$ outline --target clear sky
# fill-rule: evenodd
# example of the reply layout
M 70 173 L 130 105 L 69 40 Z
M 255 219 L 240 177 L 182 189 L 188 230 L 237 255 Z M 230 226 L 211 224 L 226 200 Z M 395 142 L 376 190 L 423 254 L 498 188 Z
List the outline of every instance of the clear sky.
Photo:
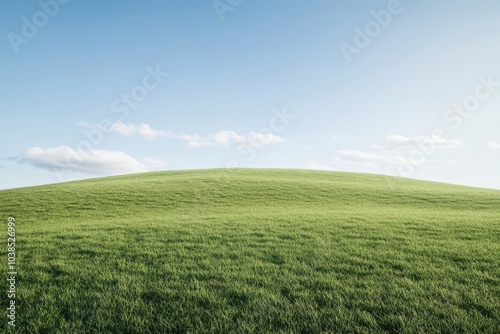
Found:
M 195 0 L 129 1 L 61 0 L 20 1 L 8 0 L 0 4 L 1 145 L 0 150 L 0 189 L 4 189 L 118 174 L 160 170 L 238 167 L 319 169 L 375 173 L 500 189 L 500 3 L 496 0 L 464 1 L 371 0 L 343 1 Z

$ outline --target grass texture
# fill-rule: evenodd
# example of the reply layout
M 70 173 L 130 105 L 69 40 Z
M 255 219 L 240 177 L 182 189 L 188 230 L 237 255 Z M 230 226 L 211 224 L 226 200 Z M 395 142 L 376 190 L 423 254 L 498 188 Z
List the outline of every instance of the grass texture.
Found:
M 290 170 L 221 169 L 217 170 L 175 171 L 139 174 L 0 191 L 0 217 L 4 222 L 1 255 L 7 272 L 7 220 L 10 215 L 16 219 L 16 328 L 7 325 L 8 282 L 2 279 L 0 331 L 16 333 L 450 333 L 498 333 L 500 326 L 500 191 L 489 190 L 364 174 Z

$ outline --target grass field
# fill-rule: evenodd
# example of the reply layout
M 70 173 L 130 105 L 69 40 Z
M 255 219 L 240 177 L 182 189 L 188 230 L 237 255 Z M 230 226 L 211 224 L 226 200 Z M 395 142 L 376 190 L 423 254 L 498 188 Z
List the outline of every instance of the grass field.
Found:
M 199 171 L 179 171 L 139 174 L 51 185 L 0 191 L 0 210 L 6 246 L 8 216 L 16 219 L 16 256 L 18 272 L 16 286 L 16 333 L 443 333 L 500 333 L 500 191 L 487 190 L 371 175 L 312 171 L 227 169 Z M 7 293 L 1 293 L 2 306 L 1 330 L 10 328 L 7 323 Z M 1 250 L 5 278 L 7 270 L 7 249 L 5 245 Z M 2 291 L 8 291 L 7 280 L 2 280 Z

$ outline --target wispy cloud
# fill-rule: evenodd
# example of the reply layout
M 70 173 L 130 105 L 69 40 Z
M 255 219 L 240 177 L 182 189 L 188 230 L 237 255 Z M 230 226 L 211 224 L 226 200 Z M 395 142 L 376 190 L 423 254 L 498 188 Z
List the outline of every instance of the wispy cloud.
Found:
M 392 151 L 384 151 L 381 153 L 374 153 L 355 150 L 342 150 L 338 152 L 339 156 L 333 163 L 342 164 L 354 162 L 357 163 L 365 163 L 370 164 L 373 166 L 382 167 L 383 165 L 396 167 L 409 162 L 414 165 L 424 166 L 447 164 L 453 164 L 457 162 L 453 160 L 432 160 L 422 156 L 417 159 Z
M 177 138 L 185 141 L 189 147 L 198 148 L 198 147 L 215 146 L 232 146 L 230 145 L 244 146 L 261 147 L 273 144 L 286 142 L 283 138 L 273 134 L 267 134 L 252 132 L 247 135 L 241 135 L 233 131 L 227 131 L 223 130 L 211 135 L 206 136 L 192 135 L 182 135 L 177 137 Z
M 45 149 L 38 147 L 34 147 L 29 149 L 15 160 L 21 163 L 27 163 L 39 168 L 69 172 L 80 172 L 98 175 L 112 175 L 142 172 L 148 171 L 148 168 L 134 158 L 120 151 L 113 151 L 93 149 L 89 152 L 74 149 L 67 146 L 60 146 L 56 148 L 49 148 Z
M 146 139 L 151 140 L 161 137 L 184 141 L 188 147 L 196 148 L 214 146 L 244 146 L 261 147 L 278 143 L 283 143 L 286 141 L 281 137 L 273 134 L 265 133 L 251 132 L 245 136 L 234 131 L 221 130 L 213 134 L 203 136 L 195 134 L 176 134 L 171 131 L 153 129 L 149 124 L 136 124 L 130 123 L 126 124 L 119 121 L 111 125 L 110 130 L 121 135 L 129 137 L 134 135 L 138 135 Z M 92 125 L 85 122 L 79 122 L 78 124 L 84 127 L 99 127 L 96 125 Z
M 398 165 L 404 162 L 404 157 L 400 155 L 388 154 L 384 154 L 372 153 L 355 150 L 342 150 L 338 152 L 342 159 L 342 161 L 352 161 L 372 163 L 383 163 L 391 165 Z
M 330 170 L 350 168 L 369 170 L 376 170 L 395 171 L 403 165 L 410 164 L 414 166 L 429 167 L 434 165 L 451 164 L 458 163 L 453 160 L 443 160 L 431 159 L 435 148 L 454 148 L 462 145 L 461 141 L 449 139 L 439 136 L 416 136 L 412 137 L 399 135 L 387 135 L 384 139 L 386 145 L 383 146 L 374 144 L 369 145 L 369 149 L 365 150 L 355 149 L 346 149 L 337 151 L 336 156 L 328 160 L 324 163 L 310 162 L 307 167 L 313 169 L 321 169 Z M 500 148 L 500 144 L 492 142 L 485 144 L 492 148 Z M 358 138 L 351 136 L 351 139 Z
M 147 124 L 143 123 L 139 124 L 135 124 L 131 123 L 126 124 L 120 121 L 118 121 L 110 125 L 109 128 L 104 129 L 98 124 L 90 124 L 90 123 L 81 121 L 76 124 L 81 125 L 79 126 L 86 128 L 99 129 L 105 133 L 114 132 L 119 134 L 123 136 L 129 137 L 135 135 L 140 136 L 148 140 L 153 140 L 159 137 L 163 137 L 172 138 L 176 135 L 169 131 L 159 130 L 153 129 Z
M 485 143 L 486 146 L 492 149 L 496 150 L 500 150 L 500 143 L 492 141 L 493 142 L 489 142 Z
M 306 166 L 307 169 L 321 170 L 338 171 L 346 171 L 369 172 L 373 172 L 380 171 L 380 166 L 372 162 L 366 161 L 361 161 L 351 160 L 343 158 L 334 157 L 333 159 L 329 159 L 323 162 L 310 161 Z
M 146 165 L 151 166 L 155 168 L 164 168 L 168 166 L 168 161 L 164 159 L 157 159 L 150 157 L 146 157 L 143 161 Z
M 145 138 L 145 139 L 152 140 L 158 137 L 165 137 L 172 138 L 176 136 L 170 131 L 158 130 L 152 129 L 148 124 L 144 124 L 136 125 L 131 123 L 125 124 L 120 121 L 118 121 L 111 126 L 111 130 L 124 136 L 131 136 L 137 134 Z
M 388 135 L 385 137 L 385 141 L 390 144 L 398 146 L 415 146 L 419 147 L 427 145 L 433 145 L 436 147 L 449 147 L 449 148 L 462 146 L 462 142 L 458 140 L 452 140 L 445 138 L 441 136 L 426 136 L 422 135 L 420 136 L 408 137 L 400 135 Z

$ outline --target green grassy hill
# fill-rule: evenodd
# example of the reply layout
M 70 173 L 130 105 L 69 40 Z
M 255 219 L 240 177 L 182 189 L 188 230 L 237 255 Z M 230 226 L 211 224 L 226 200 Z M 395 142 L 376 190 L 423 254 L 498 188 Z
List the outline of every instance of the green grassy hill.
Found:
M 0 211 L 4 228 L 1 253 L 7 273 L 7 220 L 10 215 L 16 219 L 17 296 L 16 333 L 410 333 L 498 333 L 500 326 L 500 192 L 496 191 L 371 175 L 308 171 L 235 169 L 231 170 L 180 171 L 140 174 L 0 191 Z M 7 293 L 1 293 L 0 300 L 5 314 L 8 303 Z M 1 315 L 1 331 L 7 327 L 7 316 Z M 6 280 L 2 280 L 2 291 L 9 289 Z

